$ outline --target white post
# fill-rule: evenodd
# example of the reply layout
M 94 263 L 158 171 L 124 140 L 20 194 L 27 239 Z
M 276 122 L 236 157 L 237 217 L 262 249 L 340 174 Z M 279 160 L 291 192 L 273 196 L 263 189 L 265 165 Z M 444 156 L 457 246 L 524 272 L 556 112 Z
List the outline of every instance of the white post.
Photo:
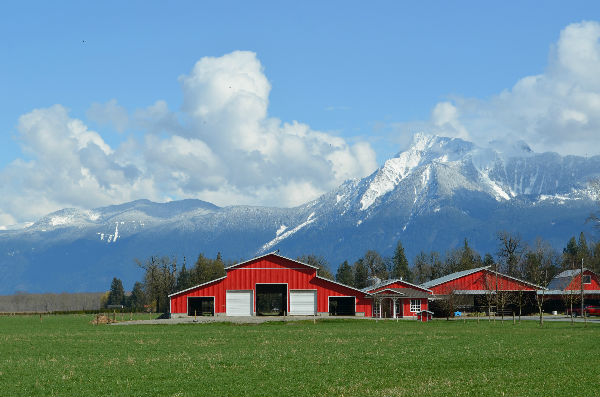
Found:
M 396 304 L 397 298 L 392 298 L 393 302 L 393 318 L 397 318 L 396 308 Z

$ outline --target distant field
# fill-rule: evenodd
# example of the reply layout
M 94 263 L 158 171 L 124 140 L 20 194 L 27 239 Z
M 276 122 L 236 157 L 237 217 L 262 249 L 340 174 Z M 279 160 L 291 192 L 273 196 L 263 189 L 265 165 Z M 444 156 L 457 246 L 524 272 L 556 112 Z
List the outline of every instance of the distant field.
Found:
M 600 356 L 597 351 L 600 334 L 600 326 L 563 323 L 547 323 L 542 330 L 532 321 L 513 326 L 511 322 L 500 323 L 447 321 L 441 320 L 428 323 L 401 321 L 322 320 L 317 322 L 267 323 L 259 325 L 205 324 L 113 326 L 89 324 L 93 315 L 58 315 L 43 317 L 41 323 L 39 316 L 0 316 L 0 396 L 69 395 L 210 396 L 289 396 L 340 395 L 397 396 L 416 395 L 435 396 L 458 395 L 588 396 L 600 394 Z

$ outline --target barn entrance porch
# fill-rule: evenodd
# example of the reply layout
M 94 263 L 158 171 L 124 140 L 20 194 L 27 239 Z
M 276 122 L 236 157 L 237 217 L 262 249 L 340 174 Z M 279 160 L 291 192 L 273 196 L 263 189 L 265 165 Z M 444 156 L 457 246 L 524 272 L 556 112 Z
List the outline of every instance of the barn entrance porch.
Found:
M 393 318 L 414 317 L 419 312 L 427 307 L 421 307 L 421 299 L 431 296 L 425 292 L 410 288 L 387 288 L 373 293 L 372 316 L 378 318 Z
M 256 314 L 260 316 L 280 316 L 287 315 L 287 284 L 256 284 Z
M 403 318 L 403 301 L 400 297 L 394 296 L 379 296 L 374 299 L 373 312 L 373 317 L 384 318 Z

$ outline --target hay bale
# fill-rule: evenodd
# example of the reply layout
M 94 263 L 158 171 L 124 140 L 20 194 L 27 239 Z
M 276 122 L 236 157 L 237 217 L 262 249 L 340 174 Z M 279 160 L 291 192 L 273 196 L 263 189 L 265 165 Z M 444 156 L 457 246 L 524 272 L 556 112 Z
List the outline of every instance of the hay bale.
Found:
M 104 314 L 97 314 L 93 320 L 90 322 L 94 325 L 103 324 L 109 324 L 115 322 L 108 316 Z

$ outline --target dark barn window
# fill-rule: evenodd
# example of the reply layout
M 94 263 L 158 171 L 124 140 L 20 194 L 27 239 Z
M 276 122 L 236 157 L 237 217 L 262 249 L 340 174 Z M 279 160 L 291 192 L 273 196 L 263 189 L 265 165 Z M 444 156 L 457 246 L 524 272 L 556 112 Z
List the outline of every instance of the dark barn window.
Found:
M 214 297 L 188 297 L 188 316 L 196 316 L 194 315 L 203 316 L 214 316 Z
M 256 284 L 256 311 L 257 315 L 270 316 L 281 316 L 287 314 L 287 284 Z
M 329 297 L 329 316 L 355 316 L 355 297 Z

